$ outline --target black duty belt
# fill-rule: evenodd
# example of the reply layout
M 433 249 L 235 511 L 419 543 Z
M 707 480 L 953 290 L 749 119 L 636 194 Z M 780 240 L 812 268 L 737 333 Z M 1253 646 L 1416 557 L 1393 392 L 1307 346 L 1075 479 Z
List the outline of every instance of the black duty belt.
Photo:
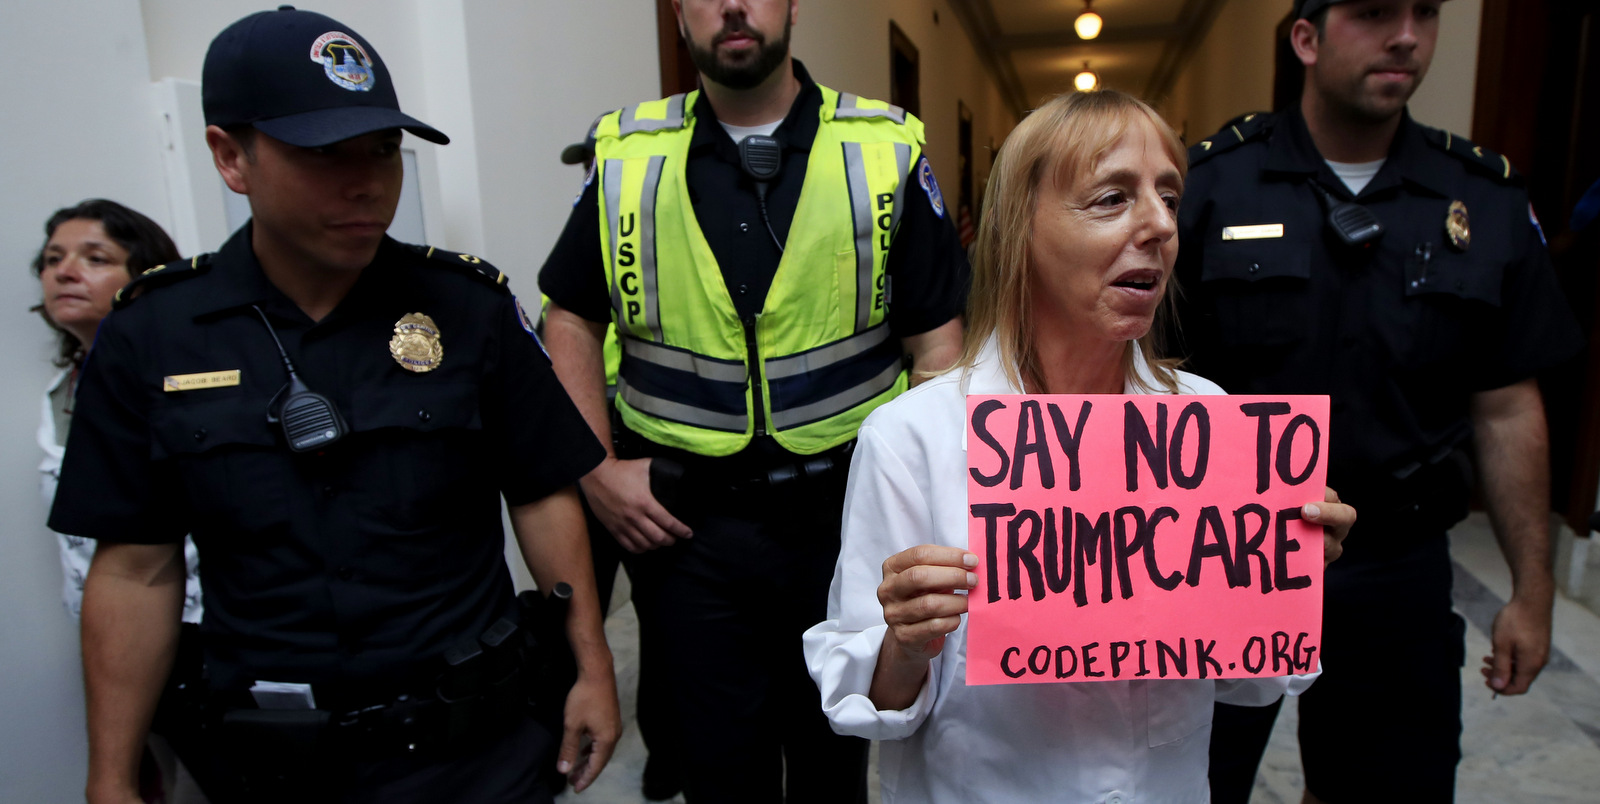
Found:
M 322 709 L 259 709 L 250 704 L 250 696 L 239 691 L 213 692 L 210 713 L 233 757 L 259 757 L 262 761 L 239 768 L 241 777 L 267 780 L 269 785 L 288 772 L 325 763 L 330 758 L 375 758 L 446 751 L 497 738 L 550 699 L 564 696 L 570 677 L 551 685 L 552 664 L 558 659 L 570 587 L 560 583 L 549 598 L 527 591 L 520 597 L 519 616 L 502 617 L 481 635 L 461 638 L 443 654 L 443 668 L 430 683 L 398 693 L 379 693 L 369 685 L 313 685 L 313 694 Z
M 1333 486 L 1343 500 L 1357 508 L 1359 519 L 1357 528 L 1367 531 L 1381 530 L 1403 535 L 1423 536 L 1444 531 L 1463 519 L 1468 512 L 1471 498 L 1473 470 L 1471 460 L 1464 449 L 1456 447 L 1442 450 L 1429 461 L 1408 464 L 1396 472 L 1372 471 L 1347 471 Z

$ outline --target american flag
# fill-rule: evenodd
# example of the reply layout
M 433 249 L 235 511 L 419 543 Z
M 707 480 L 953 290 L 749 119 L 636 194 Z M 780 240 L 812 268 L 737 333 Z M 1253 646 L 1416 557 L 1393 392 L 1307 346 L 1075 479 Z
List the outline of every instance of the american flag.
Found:
M 968 248 L 976 238 L 976 233 L 969 206 L 964 205 L 959 209 L 958 220 L 958 231 L 961 244 L 963 248 Z

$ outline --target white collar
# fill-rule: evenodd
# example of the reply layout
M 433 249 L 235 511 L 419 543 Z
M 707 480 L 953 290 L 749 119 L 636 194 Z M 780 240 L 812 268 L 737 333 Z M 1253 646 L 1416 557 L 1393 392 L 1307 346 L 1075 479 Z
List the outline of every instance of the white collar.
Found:
M 998 347 L 998 338 L 992 334 L 980 349 L 972 367 L 964 372 L 961 381 L 964 394 L 1022 394 L 1024 390 L 1011 382 L 1006 376 Z M 1160 383 L 1151 370 L 1142 349 L 1136 342 L 1131 345 L 1133 352 L 1133 373 L 1124 383 L 1123 394 L 1146 394 L 1133 380 L 1135 376 L 1142 379 L 1145 387 L 1160 387 Z

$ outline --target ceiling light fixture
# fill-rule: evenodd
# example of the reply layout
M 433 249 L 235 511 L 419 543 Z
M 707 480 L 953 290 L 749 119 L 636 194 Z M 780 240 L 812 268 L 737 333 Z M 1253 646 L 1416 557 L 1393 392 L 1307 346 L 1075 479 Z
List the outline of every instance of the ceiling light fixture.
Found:
M 1097 73 L 1091 70 L 1089 66 L 1089 62 L 1085 60 L 1083 70 L 1074 77 L 1074 85 L 1077 90 L 1081 92 L 1089 92 L 1097 90 L 1100 85 L 1100 78 Z
M 1082 40 L 1094 40 L 1100 33 L 1103 27 L 1103 19 L 1092 10 L 1092 0 L 1085 0 L 1085 9 L 1076 19 L 1073 27 Z

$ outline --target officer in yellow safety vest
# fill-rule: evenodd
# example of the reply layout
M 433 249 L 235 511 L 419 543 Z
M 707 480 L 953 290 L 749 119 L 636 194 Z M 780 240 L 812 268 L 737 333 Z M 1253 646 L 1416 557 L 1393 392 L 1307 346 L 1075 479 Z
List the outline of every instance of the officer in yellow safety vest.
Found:
M 700 90 L 609 112 L 594 123 L 595 166 L 540 279 L 550 302 L 545 339 L 559 375 L 592 427 L 616 451 L 581 483 L 595 514 L 630 556 L 634 603 L 641 621 L 641 671 L 669 688 L 673 715 L 653 743 L 669 742 L 681 757 L 675 768 L 689 802 L 865 801 L 866 743 L 831 733 L 804 665 L 799 635 L 825 616 L 827 591 L 836 560 L 849 454 L 863 418 L 928 373 L 948 367 L 959 351 L 969 268 L 923 150 L 923 123 L 900 108 L 817 85 L 787 48 L 798 0 L 674 0 L 680 28 L 700 75 Z M 614 322 L 622 351 L 614 409 L 606 403 L 601 338 Z M 676 792 L 672 774 L 647 765 L 645 797 L 664 798 Z

